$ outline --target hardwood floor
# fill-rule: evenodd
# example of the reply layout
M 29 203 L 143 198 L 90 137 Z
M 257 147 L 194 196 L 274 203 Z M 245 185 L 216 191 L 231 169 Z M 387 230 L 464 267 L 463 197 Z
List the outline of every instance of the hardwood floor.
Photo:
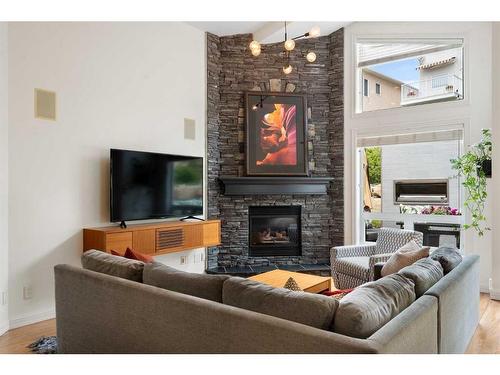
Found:
M 490 299 L 488 294 L 482 293 L 480 301 L 480 319 L 479 324 L 473 337 L 466 353 L 471 354 L 500 354 L 500 301 L 492 300 Z
M 42 336 L 51 336 L 56 335 L 56 329 L 55 318 L 30 325 L 11 330 L 0 337 L 0 354 L 27 354 L 32 352 L 27 347 L 27 346 Z
M 500 354 L 500 301 L 490 300 L 488 294 L 481 294 L 480 301 L 480 321 L 466 353 L 473 354 Z M 26 346 L 33 342 L 41 336 L 50 336 L 56 334 L 55 320 L 53 319 L 11 330 L 0 337 L 0 354 L 8 354 L 6 353 L 19 354 L 30 353 Z

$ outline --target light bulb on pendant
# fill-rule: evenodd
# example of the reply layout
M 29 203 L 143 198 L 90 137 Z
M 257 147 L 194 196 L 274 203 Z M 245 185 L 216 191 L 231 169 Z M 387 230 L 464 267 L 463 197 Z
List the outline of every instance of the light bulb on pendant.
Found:
M 290 64 L 283 66 L 283 73 L 287 75 L 291 73 L 293 69 L 291 65 Z
M 295 41 L 290 39 L 291 40 L 286 40 L 284 44 L 284 48 L 288 51 L 292 51 L 295 47 Z
M 261 49 L 259 48 L 257 49 L 252 49 L 251 52 L 253 56 L 259 56 L 261 52 Z
M 307 61 L 312 63 L 313 62 L 315 61 L 317 56 L 316 55 L 314 52 L 311 51 L 307 53 L 306 57 Z
M 318 26 L 313 26 L 309 32 L 309 37 L 314 38 L 319 37 L 320 35 L 320 28 Z
M 255 40 L 253 40 L 249 45 L 250 50 L 260 50 L 261 48 L 261 46 L 259 42 Z

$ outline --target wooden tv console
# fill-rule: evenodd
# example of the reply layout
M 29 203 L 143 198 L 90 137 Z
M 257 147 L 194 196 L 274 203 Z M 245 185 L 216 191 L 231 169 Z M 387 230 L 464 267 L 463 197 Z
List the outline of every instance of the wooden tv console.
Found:
M 112 250 L 122 253 L 126 251 L 127 247 L 146 254 L 155 255 L 165 254 L 203 247 L 215 246 L 220 244 L 221 240 L 220 220 L 208 220 L 206 221 L 172 221 L 156 223 L 129 225 L 123 229 L 118 226 L 95 228 L 88 228 L 84 229 L 83 238 L 83 251 L 94 249 L 110 252 Z

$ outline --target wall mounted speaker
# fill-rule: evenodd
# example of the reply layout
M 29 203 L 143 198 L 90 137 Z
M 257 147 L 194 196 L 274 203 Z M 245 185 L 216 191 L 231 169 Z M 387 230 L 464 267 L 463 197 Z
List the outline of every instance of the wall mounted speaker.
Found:
M 194 119 L 190 119 L 186 118 L 184 120 L 184 139 L 195 140 L 196 136 L 196 124 Z
M 35 118 L 40 119 L 56 121 L 56 93 L 51 91 L 35 88 L 34 97 L 34 114 Z

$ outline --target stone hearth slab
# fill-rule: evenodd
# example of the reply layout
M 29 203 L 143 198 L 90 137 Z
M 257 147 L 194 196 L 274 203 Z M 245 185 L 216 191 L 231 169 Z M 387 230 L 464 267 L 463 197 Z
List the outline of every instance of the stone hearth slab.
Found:
M 327 273 L 330 272 L 330 266 L 327 264 L 289 264 L 285 265 L 256 266 L 253 267 L 248 265 L 246 266 L 222 267 L 222 266 L 211 268 L 206 270 L 206 273 L 211 274 L 223 274 L 235 276 L 247 277 L 276 269 L 286 270 L 293 272 L 302 272 L 306 273 L 313 272 Z

